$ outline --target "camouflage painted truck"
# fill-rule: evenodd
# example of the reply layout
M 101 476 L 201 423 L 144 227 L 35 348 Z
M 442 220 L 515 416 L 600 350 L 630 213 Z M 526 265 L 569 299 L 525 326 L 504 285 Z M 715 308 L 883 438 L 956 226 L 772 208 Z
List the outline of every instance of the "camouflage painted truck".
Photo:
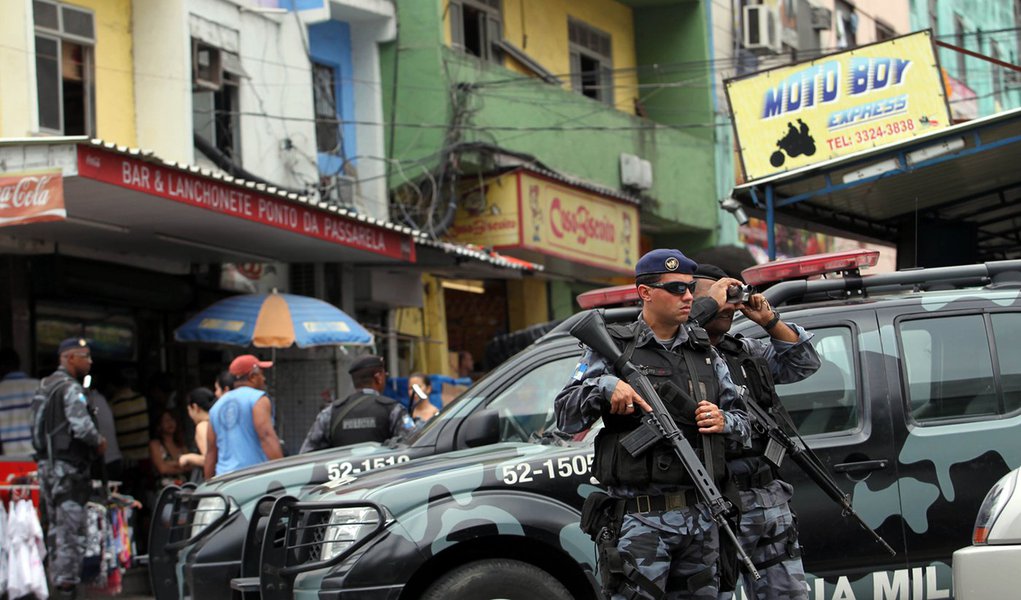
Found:
M 161 494 L 154 509 L 149 546 L 149 570 L 152 589 L 158 600 L 192 597 L 227 597 L 231 594 L 230 581 L 242 573 L 242 547 L 252 516 L 258 507 L 268 508 L 262 497 L 301 493 L 304 487 L 347 478 L 392 465 L 398 465 L 417 458 L 504 441 L 524 441 L 547 430 L 553 422 L 552 399 L 579 359 L 581 350 L 574 339 L 561 330 L 549 334 L 490 373 L 403 443 L 393 446 L 369 443 L 294 456 L 214 478 L 196 487 L 167 487 Z M 619 318 L 634 319 L 634 309 L 620 309 Z
M 824 365 L 803 382 L 781 386 L 780 394 L 804 438 L 851 498 L 855 509 L 898 553 L 891 558 L 853 523 L 842 518 L 834 504 L 787 460 L 781 474 L 796 487 L 794 503 L 813 600 L 880 599 L 916 600 L 949 598 L 952 590 L 950 562 L 953 551 L 969 542 L 973 521 L 987 489 L 1021 461 L 1021 292 L 1021 260 L 859 277 L 857 269 L 868 257 L 856 256 L 765 266 L 747 276 L 760 284 L 786 270 L 806 276 L 836 269 L 845 277 L 779 283 L 765 292 L 784 317 L 811 330 Z M 301 495 L 271 499 L 245 544 L 245 559 L 257 567 L 235 582 L 236 589 L 259 591 L 263 598 L 378 599 L 455 598 L 597 598 L 593 545 L 577 528 L 582 500 L 598 485 L 587 470 L 593 450 L 587 440 L 564 446 L 510 443 L 432 457 L 332 482 Z M 764 335 L 754 324 L 739 320 L 734 329 L 755 336 Z M 572 369 L 565 363 L 560 376 L 565 382 Z

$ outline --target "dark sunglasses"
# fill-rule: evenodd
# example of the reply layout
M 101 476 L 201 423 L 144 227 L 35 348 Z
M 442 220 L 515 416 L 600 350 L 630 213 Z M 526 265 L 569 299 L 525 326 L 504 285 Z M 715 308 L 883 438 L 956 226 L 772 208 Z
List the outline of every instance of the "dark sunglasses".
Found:
M 689 282 L 677 281 L 642 284 L 648 287 L 662 289 L 674 295 L 684 295 L 685 291 L 694 294 L 697 284 L 696 279 Z

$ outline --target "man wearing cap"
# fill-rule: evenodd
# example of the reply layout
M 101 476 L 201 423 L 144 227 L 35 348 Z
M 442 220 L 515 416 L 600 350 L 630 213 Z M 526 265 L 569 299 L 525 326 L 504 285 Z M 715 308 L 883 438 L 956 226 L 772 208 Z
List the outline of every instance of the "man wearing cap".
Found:
M 793 490 L 791 485 L 779 479 L 776 467 L 764 459 L 767 438 L 761 439 L 757 433 L 752 447 L 728 445 L 726 452 L 728 475 L 738 491 L 740 514 L 738 539 L 762 576 L 757 582 L 745 577 L 746 598 L 807 600 L 808 592 L 795 523 L 789 504 Z M 816 372 L 820 366 L 819 356 L 810 342 L 812 335 L 797 325 L 783 322 L 762 294 L 753 294 L 747 302 L 720 302 L 713 317 L 704 320 L 705 329 L 714 348 L 714 367 L 738 387 L 739 392 L 765 409 L 780 408 L 774 384 L 801 381 Z M 713 265 L 700 264 L 695 274 L 696 298 L 707 297 L 719 280 L 730 280 L 723 270 Z M 769 336 L 768 341 L 728 335 L 737 310 L 763 328 Z M 724 410 L 744 400 L 727 394 L 720 402 Z M 734 593 L 723 590 L 719 598 L 730 599 Z
M 234 388 L 223 395 L 214 405 L 209 414 L 210 426 L 207 431 L 207 449 L 204 468 L 204 474 L 207 479 L 246 467 L 283 457 L 281 445 L 274 428 L 272 402 L 265 392 L 266 380 L 263 370 L 273 367 L 273 362 L 263 361 L 252 355 L 240 355 L 231 362 L 229 372 L 235 377 Z
M 91 370 L 92 362 L 89 345 L 84 338 L 68 338 L 58 345 L 60 365 L 54 373 L 42 380 L 32 402 L 33 433 L 32 442 L 37 457 L 44 521 L 47 525 L 47 554 L 50 577 L 60 597 L 74 598 L 80 577 L 85 548 L 86 520 L 85 506 L 91 494 L 91 463 L 105 453 L 107 442 L 99 432 L 88 410 L 86 394 L 80 382 Z
M 301 453 L 371 441 L 380 442 L 403 435 L 414 428 L 414 423 L 403 405 L 388 397 L 382 395 L 386 381 L 386 372 L 383 358 L 373 355 L 358 357 L 348 369 L 356 391 L 343 400 L 335 400 L 318 414 L 300 449 Z
M 640 416 L 651 409 L 628 383 L 619 378 L 605 358 L 587 349 L 574 375 L 554 401 L 559 429 L 570 434 L 581 432 L 602 417 L 604 425 L 595 442 L 595 455 L 592 473 L 624 507 L 617 543 L 600 555 L 602 572 L 612 598 L 691 598 L 715 600 L 718 592 L 719 535 L 714 521 L 694 489 L 693 482 L 668 444 L 658 444 L 636 459 L 621 447 L 620 440 L 640 425 Z M 747 415 L 738 410 L 724 411 L 717 407 L 722 385 L 712 365 L 708 338 L 702 330 L 687 323 L 693 311 L 694 272 L 697 265 L 677 250 L 660 249 L 647 253 L 636 264 L 636 287 L 643 304 L 640 318 L 629 324 L 608 324 L 607 331 L 631 362 L 643 370 L 655 385 L 683 434 L 704 457 L 710 447 L 719 460 L 704 460 L 707 471 L 720 481 L 723 475 L 722 449 L 724 438 L 740 444 L 749 443 L 751 433 Z M 720 283 L 714 294 L 724 298 L 728 281 Z M 706 311 L 698 306 L 694 312 L 700 315 Z M 714 299 L 705 299 L 702 304 L 714 304 Z M 611 582 L 606 574 L 618 576 Z

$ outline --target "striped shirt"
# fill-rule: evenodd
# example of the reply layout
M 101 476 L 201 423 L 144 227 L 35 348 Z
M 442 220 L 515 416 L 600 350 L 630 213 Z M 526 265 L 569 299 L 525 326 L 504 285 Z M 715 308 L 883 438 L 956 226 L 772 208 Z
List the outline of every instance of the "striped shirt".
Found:
M 108 403 L 113 414 L 117 433 L 117 441 L 124 459 L 131 461 L 145 460 L 149 458 L 149 443 L 150 437 L 148 405 L 146 397 L 128 388 L 123 388 L 116 391 Z
M 31 442 L 31 428 L 32 424 L 31 401 L 39 386 L 39 380 L 30 378 L 24 372 L 11 372 L 0 381 L 0 441 L 5 456 L 30 456 L 34 451 Z

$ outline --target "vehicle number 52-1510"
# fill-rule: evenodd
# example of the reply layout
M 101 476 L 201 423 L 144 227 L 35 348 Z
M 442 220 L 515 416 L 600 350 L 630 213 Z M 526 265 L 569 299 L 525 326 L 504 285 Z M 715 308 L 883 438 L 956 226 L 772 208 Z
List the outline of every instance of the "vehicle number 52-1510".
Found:
M 328 475 L 331 480 L 344 479 L 350 476 L 396 464 L 402 463 L 410 461 L 410 456 L 402 455 L 392 456 L 368 458 L 360 462 L 334 462 L 327 464 Z
M 543 478 L 552 479 L 579 476 L 585 476 L 589 474 L 593 460 L 593 455 L 579 455 L 549 459 L 541 463 L 521 463 L 506 465 L 501 468 L 503 482 L 508 485 L 533 482 L 535 478 Z

